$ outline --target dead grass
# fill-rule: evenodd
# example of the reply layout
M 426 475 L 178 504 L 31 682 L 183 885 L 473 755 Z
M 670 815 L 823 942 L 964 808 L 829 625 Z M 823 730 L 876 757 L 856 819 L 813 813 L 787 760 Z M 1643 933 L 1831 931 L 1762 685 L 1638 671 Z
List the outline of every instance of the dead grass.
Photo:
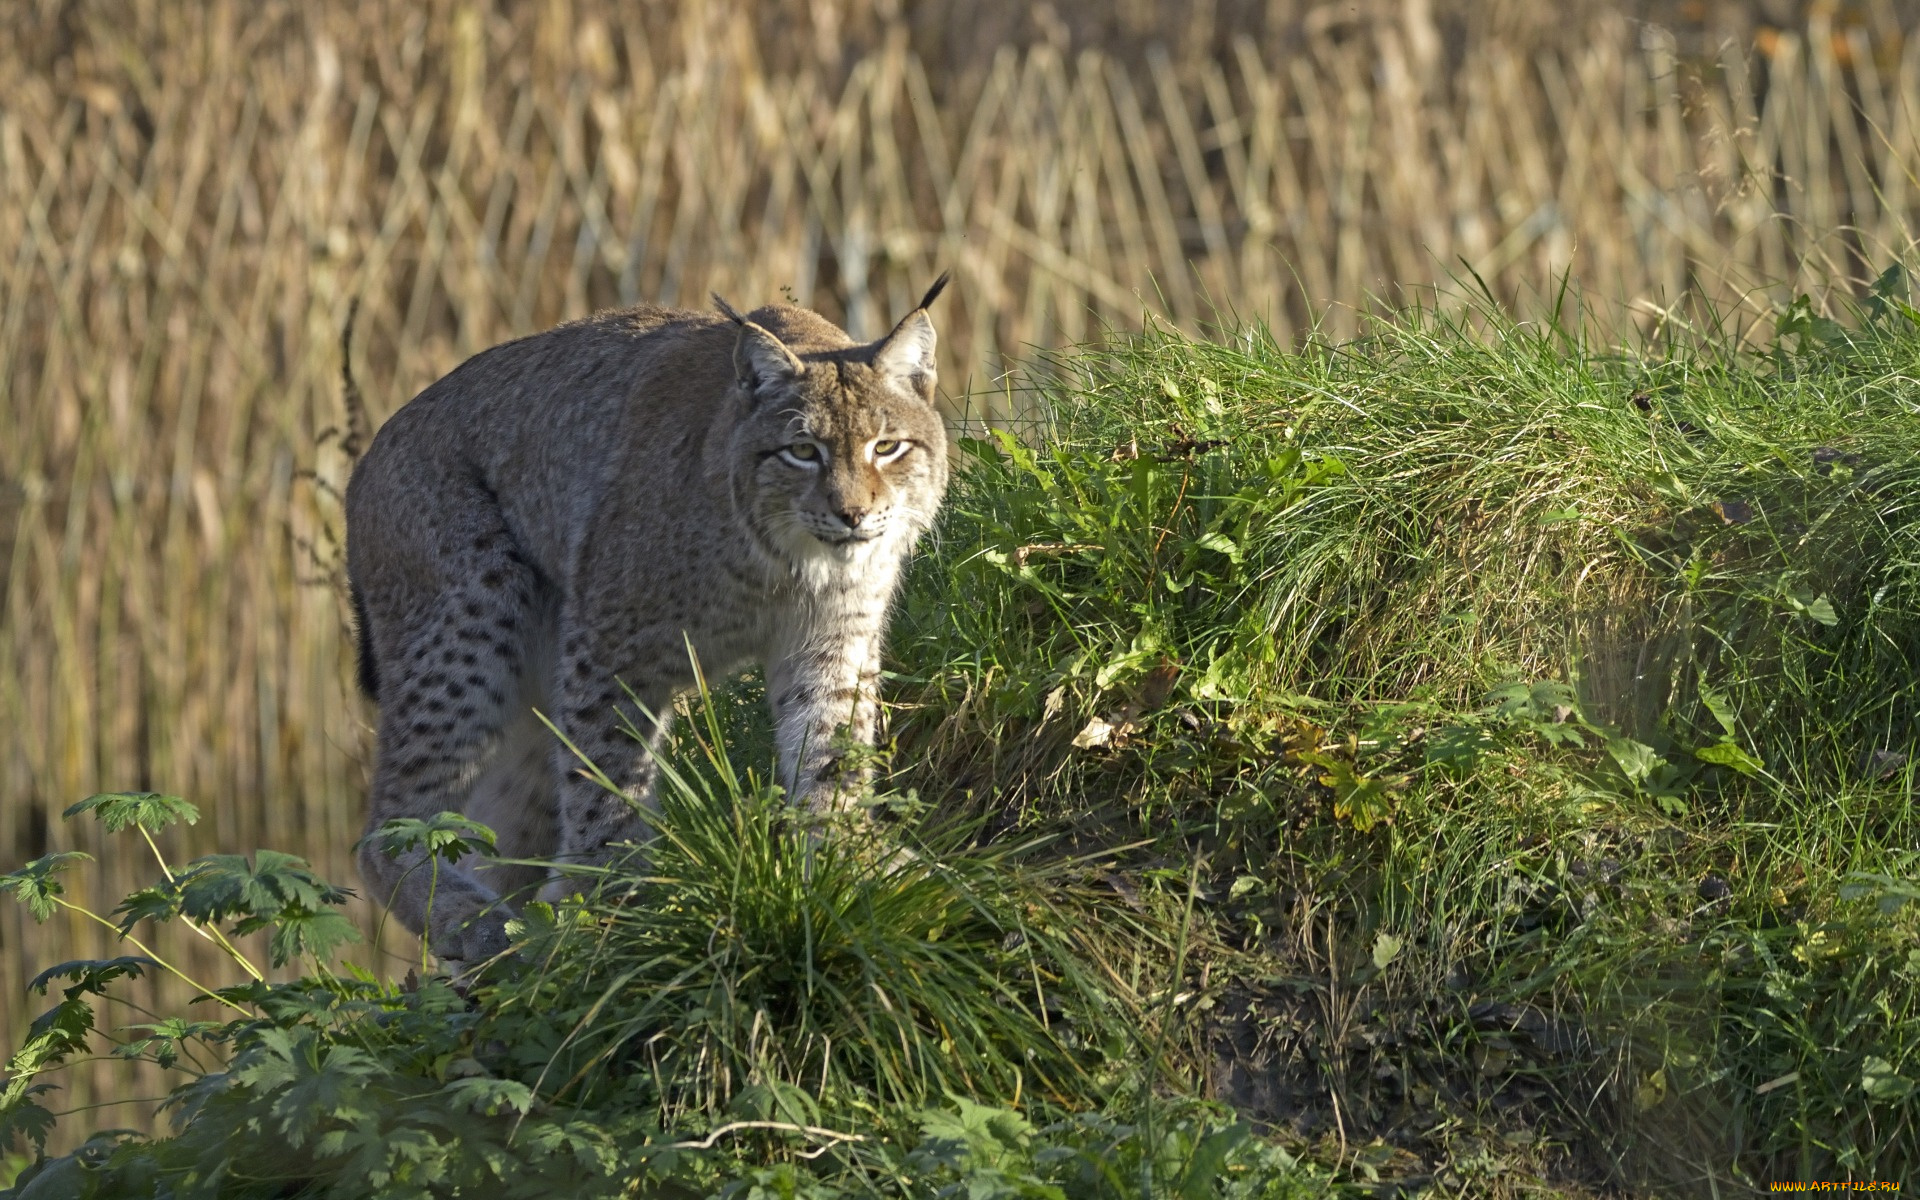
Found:
M 0 864 L 91 843 L 93 831 L 59 825 L 59 809 L 97 789 L 152 788 L 190 795 L 209 816 L 180 852 L 272 846 L 309 854 L 329 877 L 351 882 L 367 741 L 336 602 L 305 547 L 328 556 L 344 462 L 322 433 L 340 422 L 338 336 L 349 303 L 361 302 L 356 366 L 378 418 L 474 350 L 595 307 L 645 300 L 699 305 L 710 288 L 749 304 L 789 295 L 873 335 L 943 267 L 955 270 L 941 348 L 956 411 L 1005 416 L 1000 357 L 1138 324 L 1144 307 L 1191 329 L 1224 315 L 1269 321 L 1285 337 L 1350 334 L 1370 294 L 1397 300 L 1466 267 L 1524 311 L 1570 269 L 1604 321 L 1686 321 L 1703 298 L 1764 327 L 1780 290 L 1842 287 L 1910 246 L 1920 208 L 1920 37 L 1822 18 L 1704 58 L 1656 30 L 1598 17 L 1564 45 L 1480 38 L 1442 54 L 1408 22 L 1309 29 L 1266 45 L 1213 31 L 1198 50 L 1064 53 L 1053 43 L 983 58 L 964 87 L 895 38 L 843 63 L 765 70 L 729 23 L 660 54 L 643 27 L 549 6 L 431 21 L 184 4 L 139 6 L 145 26 L 84 25 L 84 52 L 55 69 L 18 54 L 0 68 L 0 593 Z M 102 950 L 89 930 L 25 927 L 12 908 L 0 915 L 0 1026 L 19 1028 L 21 985 L 41 965 Z M 72 1104 L 162 1090 L 103 1070 L 72 1079 Z M 105 906 L 139 881 L 140 865 L 112 860 L 96 875 Z M 134 53 L 157 18 L 166 54 Z

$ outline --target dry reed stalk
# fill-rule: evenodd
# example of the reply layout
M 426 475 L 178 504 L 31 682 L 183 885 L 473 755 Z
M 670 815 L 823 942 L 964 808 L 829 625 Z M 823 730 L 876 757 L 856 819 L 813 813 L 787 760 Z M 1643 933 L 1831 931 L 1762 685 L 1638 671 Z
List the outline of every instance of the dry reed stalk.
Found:
M 1136 325 L 1146 309 L 1190 330 L 1229 312 L 1266 319 L 1284 337 L 1351 334 L 1373 295 L 1399 300 L 1469 267 L 1527 312 L 1566 270 L 1617 307 L 1587 314 L 1596 327 L 1692 320 L 1710 299 L 1763 330 L 1772 310 L 1752 286 L 1841 287 L 1911 246 L 1920 200 L 1920 37 L 1894 47 L 1819 25 L 1773 38 L 1766 53 L 1688 60 L 1667 40 L 1634 41 L 1623 24 L 1579 47 L 1536 52 L 1491 41 L 1472 46 L 1450 87 L 1408 36 L 1316 41 L 1282 63 L 1243 39 L 1221 60 L 1003 51 L 958 106 L 898 42 L 831 73 L 748 74 L 724 39 L 705 57 L 652 59 L 628 29 L 620 68 L 604 25 L 543 26 L 523 62 L 477 18 L 454 17 L 439 47 L 336 21 L 303 44 L 269 38 L 269 17 L 216 5 L 181 28 L 177 56 L 114 88 L 66 96 L 30 77 L 0 120 L 0 682 L 0 866 L 60 847 L 105 852 L 91 900 L 104 909 L 151 874 L 136 857 L 55 815 L 91 790 L 150 787 L 192 796 L 208 819 L 165 843 L 177 856 L 270 845 L 307 854 L 331 877 L 349 882 L 368 747 L 335 592 L 323 581 L 337 548 L 346 460 L 321 431 L 340 424 L 338 332 L 351 302 L 361 302 L 355 366 L 379 415 L 483 346 L 598 306 L 646 300 L 699 305 L 710 288 L 751 304 L 792 294 L 871 336 L 941 267 L 957 277 L 941 327 L 944 376 L 970 417 L 1013 420 L 1020 400 L 997 390 L 1005 356 Z M 40 964 L 110 949 L 79 925 L 36 928 L 0 911 L 0 1025 L 18 1034 L 22 980 Z M 73 1072 L 68 1101 L 157 1094 L 162 1081 L 143 1067 Z M 221 974 L 202 942 L 162 938 L 192 973 Z M 162 982 L 133 993 L 154 1010 L 178 1011 L 184 996 Z M 389 929 L 386 964 L 411 952 Z

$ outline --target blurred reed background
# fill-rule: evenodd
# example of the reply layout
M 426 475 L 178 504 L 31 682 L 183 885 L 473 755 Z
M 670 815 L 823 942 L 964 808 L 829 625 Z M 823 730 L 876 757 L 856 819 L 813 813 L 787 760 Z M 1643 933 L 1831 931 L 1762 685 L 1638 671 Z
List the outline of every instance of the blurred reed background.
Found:
M 1911 246 L 1920 211 L 1920 25 L 1912 5 L 1759 3 L 1197 0 L 1193 5 L 851 0 L 324 4 L 18 0 L 0 27 L 0 870 L 56 848 L 105 853 L 84 894 L 103 912 L 154 868 L 58 812 L 96 790 L 155 789 L 189 796 L 205 814 L 170 853 L 285 848 L 351 885 L 370 741 L 330 568 L 338 525 L 341 324 L 360 301 L 354 361 L 376 421 L 471 352 L 595 308 L 644 300 L 701 306 L 713 288 L 746 306 L 789 295 L 867 336 L 881 332 L 943 267 L 956 275 L 940 311 L 944 378 L 955 413 L 1006 418 L 1017 407 L 996 387 L 1009 357 L 1138 325 L 1148 310 L 1196 331 L 1228 314 L 1269 321 L 1284 337 L 1350 335 L 1371 296 L 1399 303 L 1471 271 L 1521 313 L 1539 311 L 1568 271 L 1601 334 L 1695 319 L 1705 300 L 1761 331 L 1790 291 L 1845 292 Z M 98 929 L 77 921 L 39 927 L 0 907 L 0 1025 L 14 1044 L 28 1014 L 23 981 L 58 960 L 110 952 Z M 163 1080 L 107 1066 L 71 1078 L 69 1104 L 162 1095 Z M 206 977 L 226 978 L 202 944 L 162 943 Z M 103 1111 L 103 1125 L 142 1124 L 150 1105 Z

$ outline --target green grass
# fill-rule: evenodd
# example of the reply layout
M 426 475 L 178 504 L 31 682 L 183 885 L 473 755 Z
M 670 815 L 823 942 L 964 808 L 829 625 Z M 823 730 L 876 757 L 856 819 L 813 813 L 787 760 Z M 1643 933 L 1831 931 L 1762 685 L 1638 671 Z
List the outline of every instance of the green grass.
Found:
M 1032 427 L 969 438 L 944 519 L 912 571 L 893 629 L 885 784 L 871 823 L 805 830 L 759 782 L 767 738 L 752 680 L 732 685 L 682 726 L 656 850 L 579 905 L 527 910 L 520 953 L 469 994 L 318 969 L 301 985 L 230 989 L 246 1020 L 153 1035 L 138 1054 L 212 1043 L 180 1096 L 177 1136 L 95 1144 L 112 1168 L 52 1159 L 14 1195 L 501 1195 L 1311 1196 L 1337 1189 L 1445 1196 L 1741 1194 L 1772 1179 L 1899 1179 L 1920 1164 L 1920 955 L 1914 787 L 1920 728 L 1920 322 L 1892 273 L 1845 329 L 1796 305 L 1761 351 L 1704 335 L 1629 354 L 1481 313 L 1473 330 L 1417 313 L 1377 325 L 1359 342 L 1287 352 L 1253 331 L 1200 342 L 1162 331 L 1042 362 L 1028 375 Z M 98 1041 L 79 1018 L 113 970 L 81 966 L 37 1053 L 72 1056 Z M 288 884 L 258 917 L 295 953 L 325 931 L 313 890 L 281 862 Z M 145 897 L 143 911 L 235 919 L 179 886 Z M 4 1102 L 14 1130 L 35 1131 L 26 1057 Z M 234 863 L 180 876 L 225 897 Z M 44 905 L 48 876 L 27 870 L 7 885 Z M 412 834 L 460 848 L 453 825 Z

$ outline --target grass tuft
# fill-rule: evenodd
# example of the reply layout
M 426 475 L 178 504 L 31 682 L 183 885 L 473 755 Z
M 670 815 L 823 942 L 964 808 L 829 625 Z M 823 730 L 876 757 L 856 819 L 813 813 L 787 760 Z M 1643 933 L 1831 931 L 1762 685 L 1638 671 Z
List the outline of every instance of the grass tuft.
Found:
M 1079 1108 L 1100 1094 L 1089 1068 L 1129 1040 L 1135 1001 L 1120 980 L 1086 963 L 1065 941 L 1066 931 L 1088 926 L 1088 912 L 1063 883 L 1061 866 L 1032 866 L 1032 844 L 969 849 L 960 828 L 903 847 L 897 831 L 857 817 L 837 819 L 828 830 L 797 816 L 777 791 L 732 774 L 716 751 L 727 786 L 696 772 L 665 768 L 655 837 L 630 873 L 616 872 L 579 906 L 529 905 L 518 929 L 531 970 L 516 966 L 492 985 L 503 1041 L 578 1104 L 646 1080 L 668 1123 L 774 1110 L 803 1112 L 816 1124 L 822 1111 L 919 1108 L 954 1092 L 992 1103 L 1048 1102 Z M 538 1046 L 512 1032 L 517 1020 L 569 1031 L 559 1047 Z

